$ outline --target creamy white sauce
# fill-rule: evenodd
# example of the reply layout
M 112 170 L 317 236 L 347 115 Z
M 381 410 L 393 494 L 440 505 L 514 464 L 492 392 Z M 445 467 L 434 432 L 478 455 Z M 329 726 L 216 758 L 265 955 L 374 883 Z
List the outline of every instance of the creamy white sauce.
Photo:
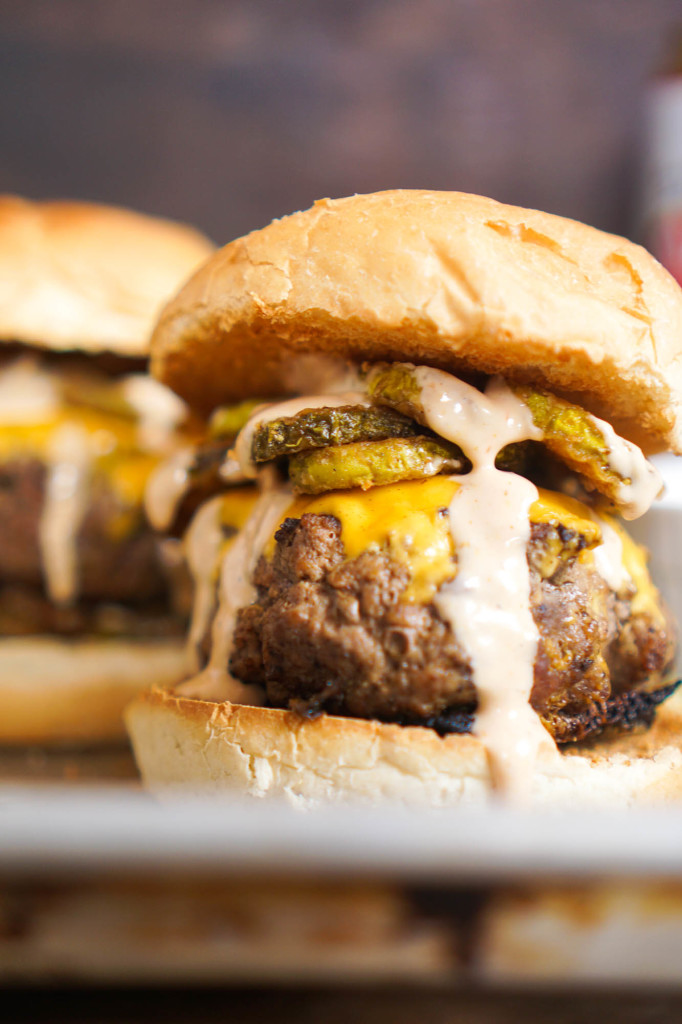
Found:
M 189 488 L 189 469 L 193 460 L 193 449 L 183 448 L 157 466 L 150 476 L 145 488 L 144 503 L 147 516 L 153 527 L 159 531 L 165 531 L 171 526 L 181 502 Z
M 351 391 L 335 394 L 315 395 L 291 399 L 280 403 L 258 408 L 250 418 L 238 436 L 233 453 L 245 477 L 252 479 L 256 477 L 257 468 L 251 457 L 251 452 L 254 432 L 260 424 L 267 423 L 279 418 L 295 416 L 306 409 L 341 407 L 347 405 L 360 405 L 367 406 L 371 404 L 367 395 L 361 391 Z
M 0 371 L 0 423 L 8 425 L 29 425 L 52 420 L 59 410 L 60 398 L 53 375 L 41 369 L 35 359 L 28 356 L 19 358 Z
M 39 529 L 39 538 L 45 582 L 49 596 L 56 604 L 67 605 L 75 599 L 78 589 L 78 570 L 77 547 L 78 532 L 87 509 L 92 458 L 89 435 L 82 427 L 66 423 L 55 429 L 49 441 L 47 453 L 45 494 Z
M 125 400 L 135 411 L 138 417 L 138 442 L 142 450 L 153 453 L 163 453 L 168 451 L 174 443 L 175 432 L 186 416 L 187 408 L 180 398 L 157 381 L 145 374 L 132 374 L 121 382 L 122 393 Z
M 195 698 L 254 705 L 263 704 L 264 695 L 260 687 L 241 683 L 230 675 L 228 666 L 233 644 L 233 636 L 239 609 L 249 606 L 255 600 L 256 592 L 253 583 L 253 572 L 266 543 L 292 501 L 292 493 L 289 486 L 277 482 L 276 471 L 270 466 L 261 472 L 262 491 L 247 522 L 225 554 L 220 568 L 219 601 L 218 611 L 213 621 L 210 661 L 201 673 L 179 686 L 176 691 L 181 695 Z
M 173 537 L 158 537 L 157 545 L 161 560 L 161 565 L 168 584 L 168 594 L 173 612 L 180 617 L 185 618 L 191 614 L 193 591 L 192 581 L 187 569 L 183 543 L 180 539 Z
M 145 489 L 144 503 L 147 516 L 153 527 L 160 532 L 167 530 L 173 522 L 181 503 L 191 488 L 191 480 L 189 472 L 194 456 L 194 450 L 190 448 L 182 448 L 158 465 L 151 475 Z M 246 478 L 239 463 L 229 455 L 219 467 L 218 474 L 223 482 L 232 485 L 246 482 Z
M 228 454 L 219 469 L 219 476 L 224 482 L 232 485 L 247 482 L 247 479 L 243 472 L 241 465 L 233 456 Z
M 530 532 L 529 508 L 538 496 L 537 488 L 524 477 L 495 468 L 495 456 L 506 444 L 541 437 L 526 406 L 498 377 L 490 381 L 485 394 L 441 371 L 420 367 L 415 372 L 427 424 L 439 435 L 459 445 L 472 462 L 472 472 L 458 478 L 459 487 L 449 509 L 450 526 L 457 553 L 458 570 L 455 580 L 442 586 L 434 602 L 463 645 L 471 664 L 479 702 L 474 728 L 487 748 L 494 784 L 516 799 L 528 797 L 534 768 L 539 751 L 550 752 L 556 748 L 529 703 L 539 636 L 530 607 L 530 579 L 526 553 Z
M 184 537 L 184 547 L 187 564 L 194 583 L 192 614 L 187 643 L 187 671 L 195 674 L 200 670 L 199 648 L 210 624 L 216 605 L 216 578 L 224 536 L 221 522 L 222 496 L 217 496 L 205 503 L 194 516 Z
M 589 417 L 603 435 L 609 449 L 609 464 L 622 481 L 617 491 L 616 499 L 620 513 L 626 520 L 633 520 L 643 515 L 661 494 L 663 489 L 663 480 L 658 470 L 645 456 L 641 449 L 634 444 L 620 437 L 609 423 L 594 416 Z
M 623 562 L 623 547 L 621 539 L 616 530 L 593 510 L 590 515 L 600 526 L 602 537 L 602 542 L 592 550 L 595 568 L 601 577 L 614 592 L 619 593 L 633 582 Z

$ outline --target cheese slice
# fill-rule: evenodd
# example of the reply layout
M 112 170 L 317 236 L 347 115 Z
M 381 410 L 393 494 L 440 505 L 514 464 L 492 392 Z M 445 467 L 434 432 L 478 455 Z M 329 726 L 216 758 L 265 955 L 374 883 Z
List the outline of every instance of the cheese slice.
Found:
M 253 509 L 258 498 L 258 489 L 252 485 L 232 488 L 222 494 L 220 512 L 220 523 L 225 528 L 232 528 L 237 531 L 242 529 L 246 523 Z
M 348 560 L 352 560 L 367 550 L 385 549 L 409 570 L 412 579 L 403 598 L 412 603 L 427 603 L 443 583 L 456 576 L 455 554 L 447 512 L 459 483 L 455 477 L 441 475 L 424 480 L 404 482 L 362 490 L 333 491 L 313 497 L 301 496 L 295 499 L 283 518 L 299 518 L 306 513 L 335 516 L 342 525 L 341 537 Z M 585 537 L 588 547 L 599 544 L 602 532 L 585 505 L 569 497 L 539 488 L 539 499 L 531 506 L 531 522 L 561 524 Z M 275 543 L 273 534 L 266 548 L 265 555 L 271 558 Z
M 0 424 L 0 462 L 18 458 L 35 458 L 48 462 L 51 440 L 60 429 L 66 426 L 75 427 L 85 432 L 89 442 L 94 474 L 105 476 L 120 502 L 127 507 L 138 509 L 142 503 L 147 480 L 160 460 L 158 455 L 140 450 L 137 425 L 135 420 L 84 407 L 62 406 L 51 418 L 38 423 L 26 424 L 22 423 Z

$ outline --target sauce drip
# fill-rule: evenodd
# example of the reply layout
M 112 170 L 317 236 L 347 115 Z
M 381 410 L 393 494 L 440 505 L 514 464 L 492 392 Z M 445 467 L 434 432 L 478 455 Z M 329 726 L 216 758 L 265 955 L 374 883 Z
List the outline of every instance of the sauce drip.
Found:
M 145 511 L 150 522 L 155 529 L 162 532 L 168 529 L 172 524 L 180 504 L 189 489 L 189 469 L 193 460 L 193 452 L 191 448 L 183 448 L 158 465 L 148 480 L 145 492 Z
M 28 355 L 15 360 L 0 372 L 0 423 L 4 425 L 29 424 L 48 421 L 54 417 L 59 407 L 59 395 L 52 376 L 39 368 L 37 361 Z
M 415 372 L 427 424 L 439 435 L 459 445 L 472 462 L 472 472 L 458 479 L 460 484 L 449 507 L 450 528 L 457 552 L 458 568 L 456 579 L 443 585 L 435 599 L 436 606 L 464 646 L 471 663 L 479 703 L 474 727 L 487 749 L 494 784 L 512 798 L 523 799 L 529 796 L 534 765 L 540 749 L 552 752 L 554 745 L 529 703 L 539 635 L 530 609 L 530 581 L 526 550 L 530 534 L 530 507 L 538 497 L 537 487 L 523 477 L 496 469 L 495 456 L 506 444 L 540 437 L 528 409 L 499 378 L 492 378 L 484 395 L 469 385 L 441 371 L 420 367 Z
M 194 593 L 191 622 L 187 642 L 187 664 L 189 672 L 196 673 L 200 670 L 199 647 L 209 625 L 215 609 L 216 599 L 215 577 L 224 538 L 221 522 L 222 496 L 217 496 L 205 503 L 195 514 L 184 538 L 184 548 L 188 567 L 194 581 Z
M 255 706 L 263 703 L 263 695 L 259 686 L 243 684 L 231 676 L 228 668 L 233 642 L 233 637 L 238 610 L 253 603 L 256 593 L 252 580 L 255 566 L 268 539 L 292 500 L 291 487 L 278 482 L 274 468 L 266 467 L 261 473 L 262 490 L 246 523 L 224 555 L 220 568 L 218 611 L 213 622 L 210 661 L 201 673 L 177 687 L 178 695 L 208 700 L 227 701 Z
M 619 487 L 617 496 L 620 514 L 627 520 L 633 520 L 643 515 L 663 492 L 663 481 L 658 470 L 645 456 L 639 447 L 618 435 L 609 423 L 594 416 L 590 417 L 601 432 L 609 449 L 609 462 L 622 481 Z
M 122 390 L 125 400 L 135 411 L 138 417 L 138 442 L 141 450 L 153 453 L 165 453 L 172 447 L 175 431 L 185 418 L 187 413 L 186 406 L 178 396 L 154 379 L 144 374 L 131 374 L 122 381 Z
M 222 463 L 219 470 L 219 475 L 222 481 L 228 484 L 237 484 L 246 482 L 247 480 L 238 461 L 231 455 L 229 454 Z
M 632 579 L 624 563 L 623 543 L 616 529 L 602 517 L 592 511 L 592 517 L 600 526 L 602 537 L 601 543 L 592 549 L 592 553 L 596 570 L 611 590 L 617 593 L 621 593 L 625 587 L 632 585 Z
M 56 428 L 49 440 L 47 456 L 47 471 L 44 502 L 40 520 L 39 535 L 45 583 L 50 598 L 58 604 L 66 605 L 72 602 L 77 594 L 78 582 L 77 537 L 88 504 L 90 472 L 92 461 L 90 438 L 84 429 L 73 424 L 66 423 Z

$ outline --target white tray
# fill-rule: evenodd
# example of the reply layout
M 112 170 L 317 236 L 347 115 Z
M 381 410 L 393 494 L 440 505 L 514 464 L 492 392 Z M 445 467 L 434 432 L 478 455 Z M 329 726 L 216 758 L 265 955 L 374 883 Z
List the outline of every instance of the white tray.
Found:
M 148 868 L 209 868 L 213 871 L 276 872 L 367 875 L 453 884 L 517 879 L 635 876 L 682 878 L 682 807 L 611 812 L 531 813 L 495 806 L 483 811 L 459 810 L 419 812 L 388 805 L 378 809 L 340 806 L 305 813 L 275 801 L 185 798 L 158 803 L 140 791 L 113 786 L 71 789 L 58 786 L 0 785 L 0 873 L 78 873 L 113 868 L 124 871 Z

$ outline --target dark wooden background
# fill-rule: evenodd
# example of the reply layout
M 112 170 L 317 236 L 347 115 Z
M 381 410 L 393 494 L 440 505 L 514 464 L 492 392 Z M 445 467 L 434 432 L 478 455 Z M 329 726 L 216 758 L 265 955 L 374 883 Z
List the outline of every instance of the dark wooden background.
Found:
M 635 234 L 644 85 L 668 48 L 674 27 L 682 24 L 682 0 L 233 0 L 0 0 L 0 188 L 34 196 L 73 196 L 120 203 L 193 221 L 221 242 L 321 197 L 400 186 L 470 190 L 576 217 L 622 233 Z

